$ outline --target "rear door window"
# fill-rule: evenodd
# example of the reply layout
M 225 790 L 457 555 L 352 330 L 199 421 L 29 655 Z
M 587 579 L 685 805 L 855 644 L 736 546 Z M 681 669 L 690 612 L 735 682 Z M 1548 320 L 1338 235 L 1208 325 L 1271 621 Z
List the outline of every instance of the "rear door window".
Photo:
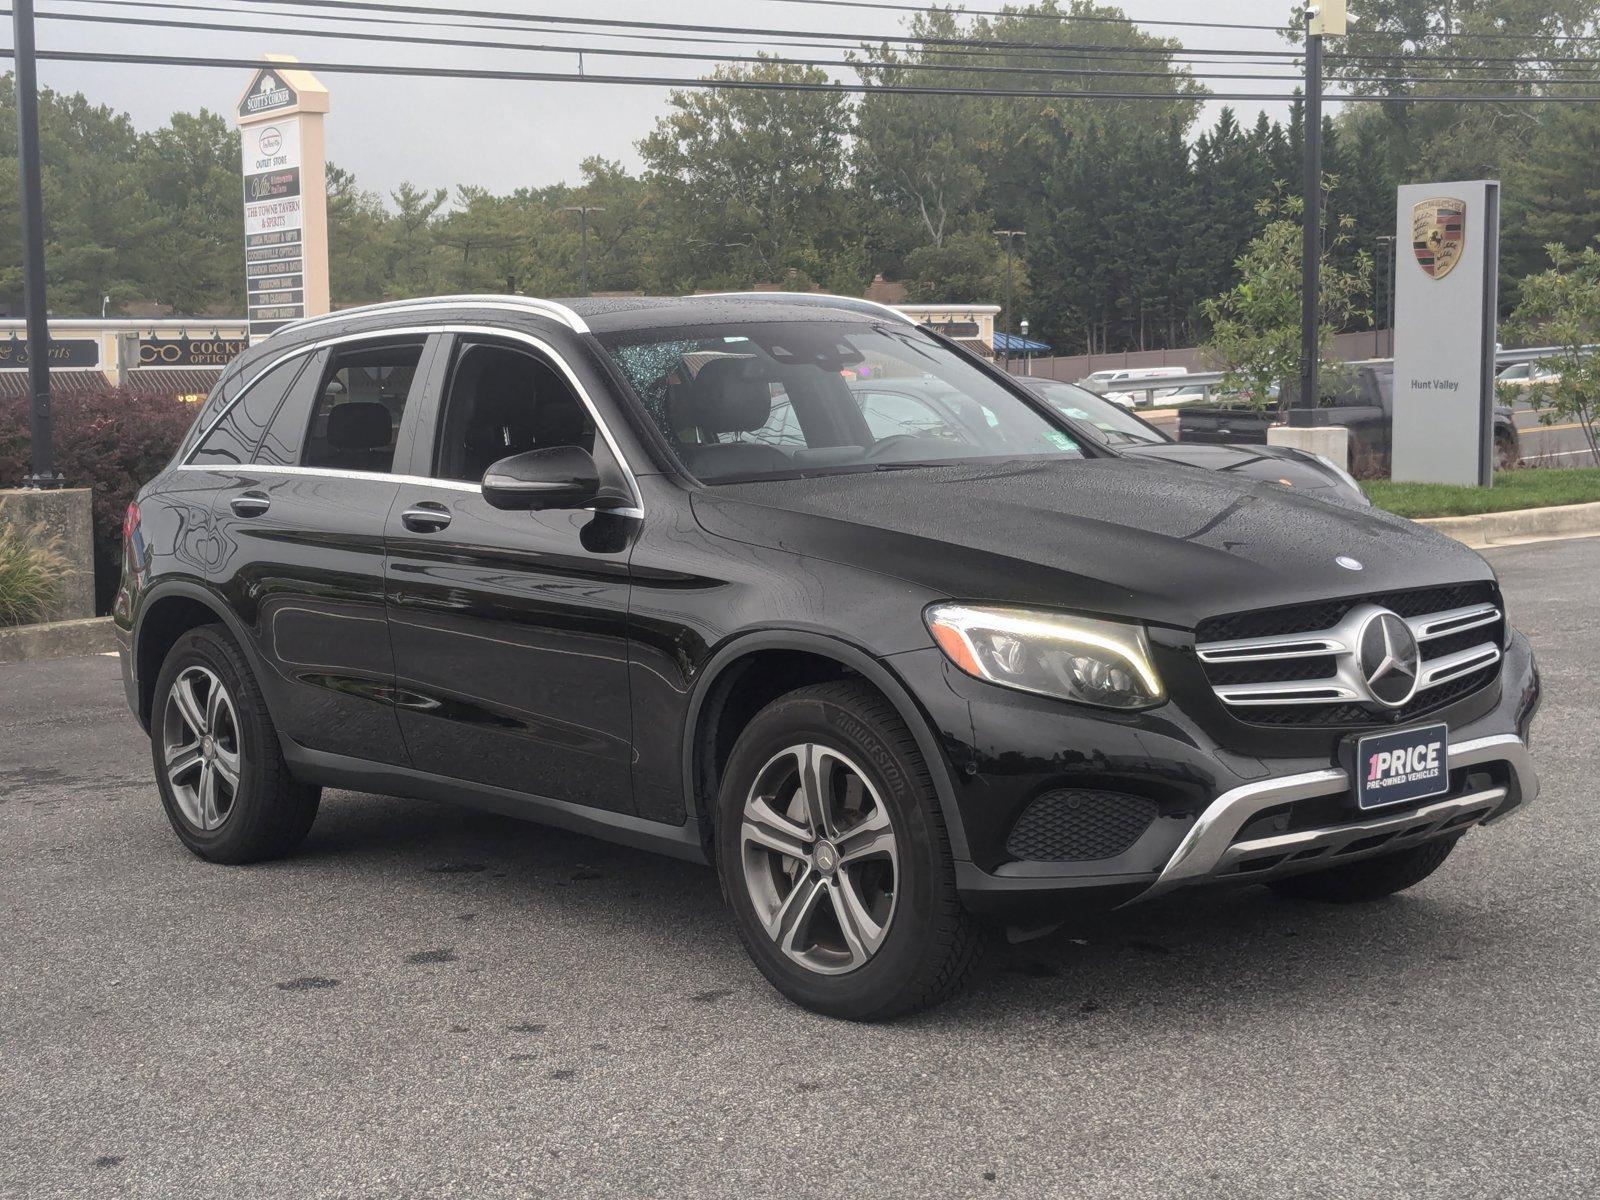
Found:
M 363 344 L 335 349 L 322 376 L 312 410 L 302 458 L 303 466 L 361 472 L 392 473 L 397 436 L 422 354 L 422 339 L 378 345 Z

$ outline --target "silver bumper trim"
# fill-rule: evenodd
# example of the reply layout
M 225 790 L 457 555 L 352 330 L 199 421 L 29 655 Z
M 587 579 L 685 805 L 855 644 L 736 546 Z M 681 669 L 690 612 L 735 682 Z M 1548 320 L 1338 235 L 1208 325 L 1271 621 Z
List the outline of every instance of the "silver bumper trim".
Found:
M 1482 821 L 1499 808 L 1506 798 L 1507 788 L 1495 787 L 1439 801 L 1397 814 L 1331 827 L 1306 830 L 1232 843 L 1217 864 L 1218 875 L 1272 875 L 1279 867 L 1302 866 L 1355 859 L 1369 854 L 1402 848 L 1448 830 L 1463 829 Z
M 1347 772 L 1340 767 L 1263 780 L 1230 790 L 1210 802 L 1174 852 L 1154 883 L 1130 903 L 1135 903 L 1217 874 L 1239 831 L 1258 813 L 1282 804 L 1345 791 L 1352 785 Z M 1524 805 L 1537 798 L 1539 783 L 1530 752 L 1520 737 L 1513 733 L 1476 738 L 1450 746 L 1449 767 L 1453 769 L 1504 760 L 1515 778 Z M 1497 813 L 1490 813 L 1484 820 L 1492 820 Z

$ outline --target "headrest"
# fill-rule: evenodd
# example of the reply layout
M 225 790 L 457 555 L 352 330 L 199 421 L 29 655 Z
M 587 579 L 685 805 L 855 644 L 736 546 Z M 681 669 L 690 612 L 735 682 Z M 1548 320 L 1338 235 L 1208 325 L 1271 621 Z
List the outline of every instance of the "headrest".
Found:
M 771 416 L 772 400 L 769 382 L 755 373 L 753 360 L 744 358 L 715 359 L 702 367 L 696 376 L 688 397 L 688 417 L 701 431 L 711 434 L 754 431 L 763 427 Z
M 359 451 L 388 447 L 392 426 L 389 411 L 383 404 L 373 401 L 352 401 L 336 405 L 329 410 L 327 428 L 327 441 L 333 448 L 344 451 Z

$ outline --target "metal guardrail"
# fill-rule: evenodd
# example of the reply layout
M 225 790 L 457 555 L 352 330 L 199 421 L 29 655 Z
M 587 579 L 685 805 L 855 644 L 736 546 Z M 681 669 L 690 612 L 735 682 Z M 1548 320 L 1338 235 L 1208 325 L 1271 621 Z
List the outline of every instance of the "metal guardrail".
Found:
M 1178 376 L 1166 376 L 1161 378 L 1110 382 L 1078 380 L 1077 385 L 1101 395 L 1113 394 L 1132 397 L 1137 408 L 1152 407 L 1179 390 L 1201 386 L 1204 390 L 1203 397 L 1193 403 L 1204 403 L 1210 400 L 1212 392 L 1222 381 L 1224 374 L 1220 372 L 1196 372 Z M 1564 348 L 1556 345 L 1496 351 L 1495 360 L 1497 369 L 1524 362 L 1536 362 L 1564 352 Z M 1373 358 L 1350 361 L 1342 365 L 1351 367 L 1372 366 L 1392 366 L 1393 358 Z M 1585 350 L 1592 352 L 1600 350 L 1600 346 L 1584 346 Z

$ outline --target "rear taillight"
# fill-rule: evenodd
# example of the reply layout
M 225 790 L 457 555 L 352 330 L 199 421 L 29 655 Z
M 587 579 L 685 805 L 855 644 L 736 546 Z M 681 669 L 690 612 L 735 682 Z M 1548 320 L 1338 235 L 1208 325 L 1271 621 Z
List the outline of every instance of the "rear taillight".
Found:
M 130 540 L 134 531 L 140 523 L 140 512 L 137 502 L 131 502 L 125 513 L 122 529 L 122 537 L 125 544 Z

